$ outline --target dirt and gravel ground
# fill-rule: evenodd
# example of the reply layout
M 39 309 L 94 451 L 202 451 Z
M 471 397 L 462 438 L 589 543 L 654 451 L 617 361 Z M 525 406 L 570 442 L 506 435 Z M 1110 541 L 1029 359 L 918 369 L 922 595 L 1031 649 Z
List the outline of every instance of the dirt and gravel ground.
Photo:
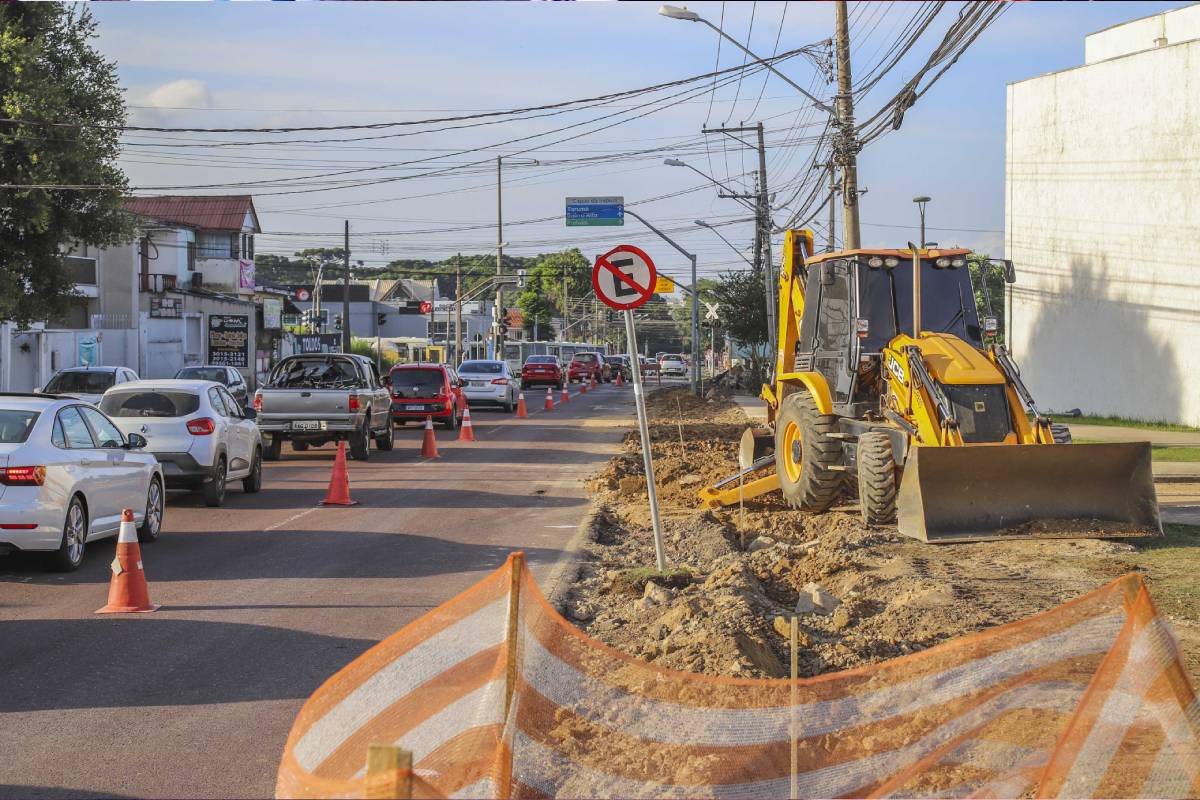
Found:
M 1144 569 L 1161 609 L 1171 618 L 1194 676 L 1200 672 L 1200 594 L 1190 577 L 1200 565 L 1200 529 L 1171 525 L 1164 540 L 1029 540 L 933 546 L 899 536 L 894 527 L 866 528 L 852 504 L 826 514 L 809 515 L 787 508 L 778 492 L 747 502 L 743 518 L 737 508 L 712 512 L 699 509 L 697 490 L 737 471 L 737 442 L 748 421 L 739 406 L 723 400 L 697 400 L 680 388 L 650 394 L 651 433 L 669 573 L 662 577 L 656 573 L 640 446 L 636 432 L 628 433 L 621 453 L 592 481 L 597 517 L 578 582 L 563 602 L 568 615 L 590 635 L 614 647 L 670 668 L 733 676 L 785 676 L 788 659 L 788 618 L 795 609 L 800 614 L 800 673 L 809 676 L 893 658 L 968 633 L 1029 616 L 1084 593 L 1132 569 Z

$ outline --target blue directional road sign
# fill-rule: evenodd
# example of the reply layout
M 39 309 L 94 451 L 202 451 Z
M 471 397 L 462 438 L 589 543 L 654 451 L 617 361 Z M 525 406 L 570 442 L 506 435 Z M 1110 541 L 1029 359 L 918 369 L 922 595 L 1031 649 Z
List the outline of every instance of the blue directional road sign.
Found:
M 611 196 L 607 197 L 566 197 L 566 210 L 565 217 L 567 226 L 623 226 L 624 212 L 624 202 L 622 196 Z

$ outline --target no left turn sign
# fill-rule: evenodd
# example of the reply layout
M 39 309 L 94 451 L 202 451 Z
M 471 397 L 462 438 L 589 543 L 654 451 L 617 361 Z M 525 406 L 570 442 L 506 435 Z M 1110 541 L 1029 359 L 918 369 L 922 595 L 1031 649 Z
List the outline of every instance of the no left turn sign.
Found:
M 597 259 L 592 272 L 592 284 L 597 296 L 607 305 L 618 310 L 628 310 L 639 307 L 649 300 L 654 291 L 657 275 L 653 262 L 645 252 L 633 245 L 619 245 Z

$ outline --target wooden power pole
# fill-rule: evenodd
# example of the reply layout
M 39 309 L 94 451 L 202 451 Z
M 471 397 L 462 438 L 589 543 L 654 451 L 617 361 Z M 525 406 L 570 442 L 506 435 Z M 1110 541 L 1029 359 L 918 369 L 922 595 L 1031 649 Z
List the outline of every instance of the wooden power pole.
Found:
M 835 42 L 838 84 L 838 130 L 834 146 L 835 155 L 842 166 L 843 235 L 844 249 L 851 250 L 861 248 L 860 225 L 858 201 L 856 156 L 858 147 L 855 133 L 847 7 L 846 0 L 835 0 Z

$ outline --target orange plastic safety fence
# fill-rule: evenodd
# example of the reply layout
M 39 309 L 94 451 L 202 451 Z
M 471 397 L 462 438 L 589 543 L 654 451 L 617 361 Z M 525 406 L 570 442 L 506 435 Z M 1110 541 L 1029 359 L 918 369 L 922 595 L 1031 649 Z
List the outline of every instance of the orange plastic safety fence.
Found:
M 613 650 L 584 636 L 547 603 L 520 558 L 506 565 L 463 594 L 380 643 L 330 679 L 304 706 L 289 737 L 278 774 L 278 797 L 363 797 L 367 752 L 371 743 L 391 743 L 412 752 L 417 797 L 761 797 L 915 796 L 1200 797 L 1200 710 L 1167 625 L 1157 614 L 1140 577 L 1132 574 L 1043 614 L 885 663 L 800 681 L 717 678 L 665 670 Z

